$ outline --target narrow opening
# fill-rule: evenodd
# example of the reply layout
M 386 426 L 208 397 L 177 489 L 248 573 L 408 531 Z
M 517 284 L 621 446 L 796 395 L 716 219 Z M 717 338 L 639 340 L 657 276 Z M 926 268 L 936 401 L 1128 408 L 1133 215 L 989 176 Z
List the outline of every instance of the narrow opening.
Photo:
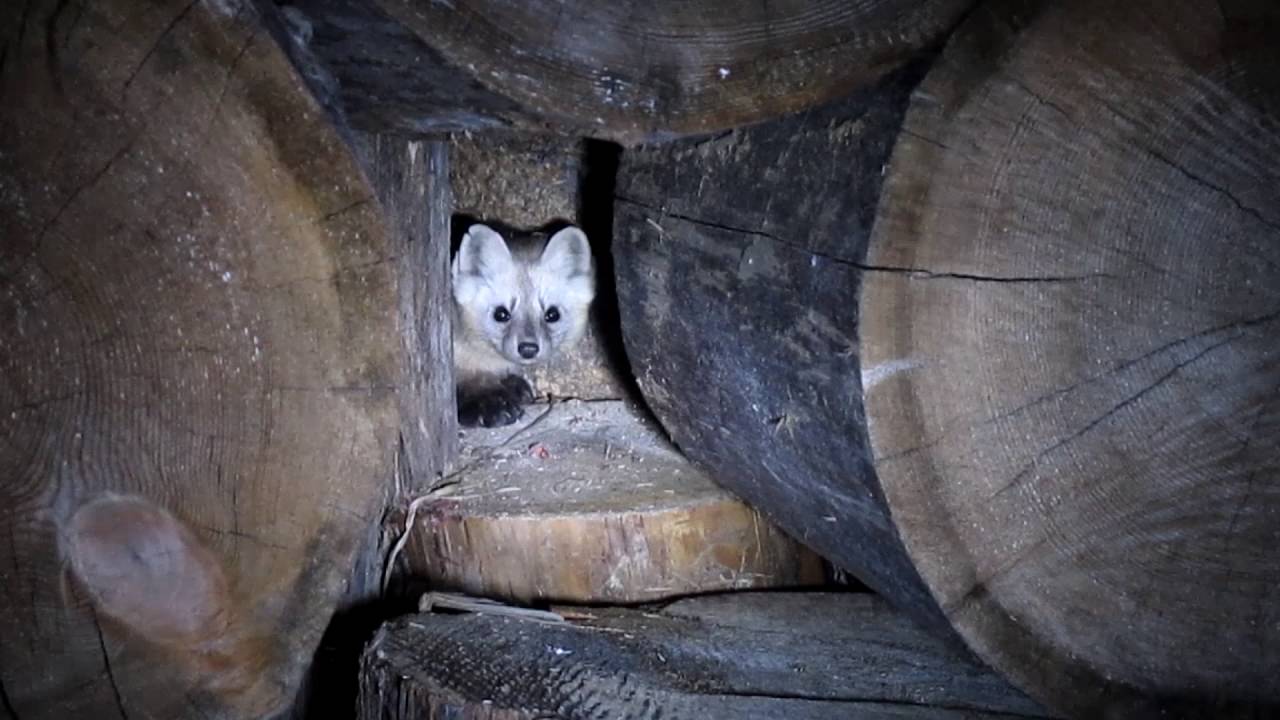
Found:
M 527 605 L 570 604 L 635 604 L 727 590 L 826 585 L 831 578 L 826 564 L 720 487 L 676 448 L 647 408 L 627 358 L 612 255 L 615 186 L 624 150 L 610 142 L 547 136 L 490 135 L 453 138 L 449 169 L 455 209 L 451 225 L 451 255 L 463 269 L 484 266 L 518 267 L 504 253 L 490 260 L 474 249 L 493 240 L 477 223 L 494 230 L 513 248 L 520 242 L 544 243 L 571 224 L 585 232 L 595 263 L 595 293 L 587 329 L 577 344 L 558 348 L 546 362 L 481 373 L 500 406 L 508 375 L 519 375 L 531 384 L 535 401 L 522 403 L 518 419 L 499 412 L 484 417 L 488 395 L 465 387 L 480 365 L 471 344 L 504 362 L 512 360 L 517 322 L 537 321 L 541 300 L 523 300 L 536 314 L 523 317 L 516 308 L 527 288 L 509 287 L 490 294 L 489 280 L 460 279 L 456 286 L 462 299 L 488 292 L 488 298 L 458 309 L 467 319 L 454 322 L 454 346 L 461 421 L 459 469 L 445 495 L 450 508 L 415 528 L 420 537 L 407 548 L 408 589 L 460 593 Z M 520 267 L 536 262 L 542 245 L 537 243 Z

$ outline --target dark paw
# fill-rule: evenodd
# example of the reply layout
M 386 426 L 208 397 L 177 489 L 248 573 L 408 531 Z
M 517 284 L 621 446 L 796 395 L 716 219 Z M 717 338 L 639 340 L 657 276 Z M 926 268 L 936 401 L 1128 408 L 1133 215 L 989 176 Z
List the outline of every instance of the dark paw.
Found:
M 522 377 L 510 375 L 503 378 L 498 386 L 467 390 L 459 389 L 458 406 L 458 422 L 465 427 L 499 427 L 512 424 L 523 416 L 523 406 L 534 399 L 532 388 Z

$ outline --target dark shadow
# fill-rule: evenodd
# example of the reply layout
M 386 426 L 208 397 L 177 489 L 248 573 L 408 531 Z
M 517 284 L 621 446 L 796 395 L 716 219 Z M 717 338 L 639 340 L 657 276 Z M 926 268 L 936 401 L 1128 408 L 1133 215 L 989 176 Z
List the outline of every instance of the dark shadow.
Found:
M 612 251 L 614 195 L 617 175 L 623 150 L 620 145 L 603 140 L 584 139 L 582 145 L 582 159 L 579 179 L 578 212 L 582 228 L 590 240 L 597 265 L 597 294 L 593 312 L 596 316 L 596 327 L 603 339 L 609 365 L 626 390 L 630 399 L 652 416 L 635 380 L 635 376 L 626 353 L 621 326 L 614 262 Z
M 350 607 L 335 614 L 322 637 L 291 712 L 286 716 L 292 720 L 319 720 L 338 717 L 355 717 L 357 709 L 360 673 L 360 661 L 364 648 L 385 621 L 417 611 L 413 596 L 403 595 L 396 598 L 378 599 Z

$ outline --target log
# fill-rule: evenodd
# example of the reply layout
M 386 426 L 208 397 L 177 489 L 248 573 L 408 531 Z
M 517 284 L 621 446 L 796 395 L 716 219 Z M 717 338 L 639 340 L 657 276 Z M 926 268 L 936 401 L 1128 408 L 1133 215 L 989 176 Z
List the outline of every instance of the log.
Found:
M 379 484 L 378 509 L 403 508 L 411 498 L 429 490 L 453 469 L 457 454 L 457 429 L 451 357 L 451 307 L 446 278 L 449 266 L 450 160 L 448 143 L 356 134 L 354 147 L 376 193 L 388 228 L 396 276 L 402 372 L 396 393 L 399 399 L 399 446 L 391 475 Z M 347 586 L 323 635 L 290 716 L 294 718 L 324 717 L 338 707 L 355 708 L 358 655 L 370 636 L 398 605 L 402 577 L 387 570 L 386 563 L 401 532 L 394 512 L 381 512 L 369 525 L 359 547 Z
M 718 486 L 672 449 L 632 406 L 620 401 L 592 402 L 568 401 L 549 406 L 531 406 L 523 423 L 503 429 L 467 431 L 461 468 L 449 493 L 427 498 L 416 511 L 407 553 L 408 576 L 425 580 L 434 589 L 452 590 L 517 602 L 634 603 L 727 589 L 820 585 L 826 576 L 821 560 Z
M 567 613 L 572 622 L 542 622 L 493 614 L 409 616 L 384 625 L 365 652 L 361 677 L 360 720 L 396 720 L 412 718 L 479 718 L 507 720 L 613 718 L 706 718 L 710 720 L 880 718 L 929 719 L 1049 717 L 1046 712 L 965 653 L 935 639 L 874 596 L 867 594 L 738 593 L 679 601 L 658 612 L 616 609 L 584 609 Z
M 391 252 L 371 188 L 341 137 L 303 86 L 251 5 L 231 0 L 204 3 L 107 1 L 85 4 L 32 0 L 0 8 L 0 317 L 0 576 L 0 707 L 12 718 L 151 717 L 260 718 L 287 707 L 353 567 L 357 545 L 377 518 L 399 420 L 394 389 L 400 380 Z
M 869 236 L 880 185 L 880 170 L 887 160 L 909 94 L 922 72 L 915 66 L 869 90 L 800 116 L 748 128 L 712 140 L 684 141 L 625 152 L 619 172 L 613 245 L 623 333 L 628 355 L 645 399 L 677 446 L 724 485 L 796 537 L 942 633 L 950 629 L 901 544 L 881 498 L 867 443 L 860 397 L 857 348 L 859 262 Z
M 860 341 L 865 387 L 871 446 L 888 507 L 919 571 L 954 625 L 984 658 L 1045 702 L 1077 716 L 1271 716 L 1280 712 L 1280 521 L 1280 85 L 1280 7 L 1271 2 L 997 2 L 968 22 L 916 95 L 893 159 L 867 263 L 876 268 L 863 286 Z
M 985 660 L 1043 703 L 1074 717 L 1270 716 L 1280 707 L 1277 539 L 1280 364 L 1277 360 L 1280 158 L 1277 7 L 1269 2 L 1099 2 L 993 2 L 974 12 L 912 98 L 880 198 L 878 188 L 892 127 L 853 103 L 697 143 L 642 149 L 623 158 L 615 246 L 624 338 L 648 402 L 678 445 L 715 477 L 801 539 L 937 629 L 952 626 Z
M 401 423 L 400 434 L 405 474 L 393 485 L 388 504 L 395 504 L 429 489 L 451 470 L 458 454 L 456 410 L 452 360 L 452 300 L 449 278 L 452 200 L 449 144 L 444 140 L 420 141 L 387 136 L 358 134 L 356 145 L 378 197 L 386 222 L 390 225 L 396 261 L 399 321 L 404 379 L 399 395 Z
M 597 3 L 587 0 L 512 3 L 477 0 L 434 3 L 411 0 L 300 0 L 290 8 L 316 60 L 338 89 L 345 112 L 356 126 L 372 131 L 412 134 L 501 129 L 555 129 L 631 143 L 720 130 L 802 110 L 871 82 L 923 48 L 940 40 L 973 4 L 972 0 L 870 0 L 859 2 L 787 0 L 756 5 L 722 0 Z

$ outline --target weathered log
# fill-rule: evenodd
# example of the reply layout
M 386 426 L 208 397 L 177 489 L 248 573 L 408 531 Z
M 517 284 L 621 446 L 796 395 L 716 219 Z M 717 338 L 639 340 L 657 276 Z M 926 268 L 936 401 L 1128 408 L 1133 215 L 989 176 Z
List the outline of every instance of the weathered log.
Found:
M 647 401 L 679 447 L 725 485 L 798 538 L 941 631 L 948 626 L 900 543 L 880 496 L 866 441 L 859 387 L 857 345 L 859 263 L 870 233 L 881 177 L 910 92 L 921 72 L 914 68 L 869 91 L 803 115 L 706 140 L 643 148 L 624 154 L 618 180 L 614 250 L 623 333 L 631 363 Z
M 428 581 L 431 587 L 524 602 L 633 603 L 717 590 L 817 585 L 825 581 L 823 561 L 709 479 L 671 448 L 654 428 L 624 402 L 570 402 L 531 408 L 523 424 L 504 429 L 468 431 L 462 465 L 450 494 L 427 500 L 417 510 L 406 555 L 410 576 Z
M 452 357 L 452 298 L 449 291 L 451 196 L 449 144 L 444 140 L 418 141 L 385 136 L 358 135 L 356 144 L 378 196 L 385 221 L 390 225 L 396 262 L 399 319 L 404 381 L 400 390 L 401 441 L 406 473 L 393 491 L 392 504 L 429 488 L 451 469 L 458 452 Z
M 867 263 L 876 268 L 862 288 L 861 350 L 871 446 L 888 506 L 917 567 L 955 626 L 981 655 L 1043 701 L 1079 715 L 1275 715 L 1280 708 L 1280 399 L 1280 85 L 1280 6 L 1273 2 L 1097 2 L 996 2 L 974 15 L 917 94 L 896 149 Z
M 658 612 L 594 609 L 571 613 L 571 623 L 551 623 L 492 615 L 415 615 L 386 624 L 366 650 L 361 678 L 361 720 L 396 720 L 412 718 L 479 718 L 507 720 L 617 718 L 705 718 L 709 720 L 889 718 L 922 719 L 1048 717 L 1046 712 L 965 653 L 942 643 L 870 594 L 738 593 L 679 601 Z
M 289 10 L 315 55 L 336 81 L 345 111 L 355 125 L 372 131 L 416 134 L 460 130 L 556 128 L 631 143 L 646 139 L 715 131 L 805 109 L 873 81 L 923 47 L 939 41 L 972 4 L 972 0 L 871 0 L 860 2 L 786 0 L 756 5 L 720 0 L 599 3 L 588 0 L 509 3 L 475 0 L 441 3 L 412 0 L 301 0 Z
M 449 144 L 443 141 L 421 141 L 353 133 L 357 152 L 376 193 L 387 225 L 396 274 L 402 371 L 397 390 L 400 411 L 399 448 L 391 476 L 379 484 L 378 509 L 403 507 L 409 499 L 432 487 L 452 468 L 457 456 L 457 430 L 451 360 L 450 307 L 447 286 L 450 205 Z M 371 633 L 400 605 L 400 578 L 387 572 L 386 563 L 401 533 L 394 512 L 376 513 L 357 551 L 355 565 L 290 715 L 294 718 L 326 717 L 337 708 L 354 708 L 359 654 Z
M 995 2 L 976 11 L 912 100 L 911 115 L 899 138 L 869 253 L 866 244 L 884 153 L 859 151 L 893 130 L 853 103 L 718 138 L 627 154 L 619 182 L 617 261 L 624 336 L 645 395 L 681 449 L 781 525 L 919 616 L 948 621 L 987 660 L 1045 703 L 1078 715 L 1267 715 L 1280 704 L 1278 633 L 1277 485 L 1280 289 L 1280 176 L 1277 5 L 1259 2 L 1105 3 Z
M 0 706 L 14 718 L 145 717 L 263 717 L 288 704 L 352 568 L 356 544 L 375 520 L 397 430 L 398 345 L 390 248 L 370 188 L 350 152 L 264 29 L 253 6 L 235 1 L 137 3 L 119 0 L 82 4 L 36 0 L 0 8 L 0 337 L 0 586 Z

